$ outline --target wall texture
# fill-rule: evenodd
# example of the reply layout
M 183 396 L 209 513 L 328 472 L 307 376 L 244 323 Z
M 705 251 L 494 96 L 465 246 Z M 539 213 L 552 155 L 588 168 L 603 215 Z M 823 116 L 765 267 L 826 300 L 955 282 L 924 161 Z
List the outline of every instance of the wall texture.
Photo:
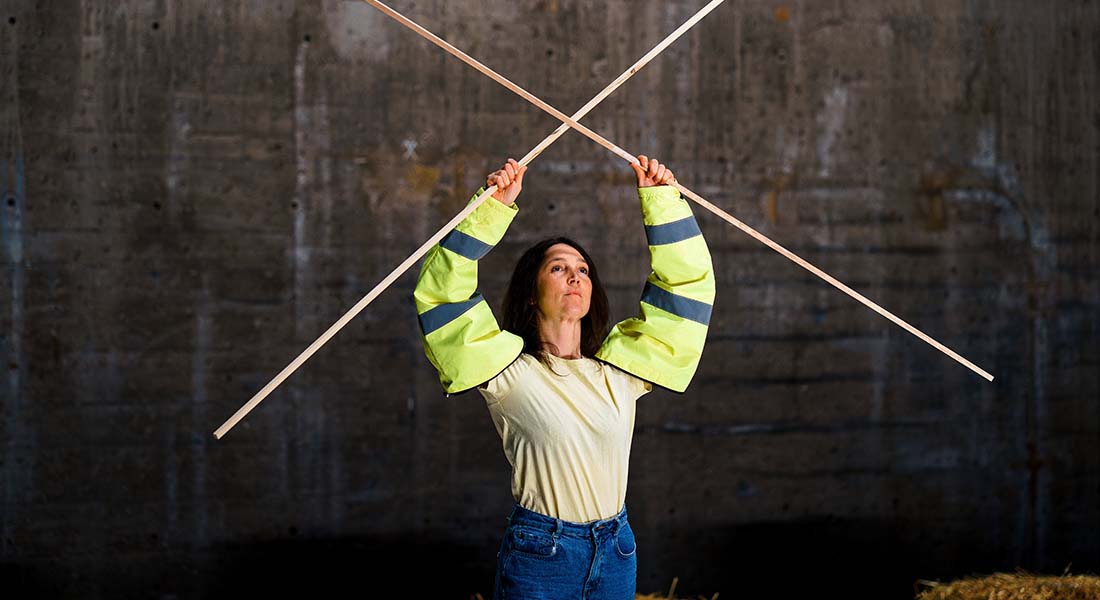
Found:
M 354 0 L 5 1 L 0 9 L 0 291 L 3 381 L 0 385 L 0 582 L 28 597 L 184 597 L 350 587 L 363 593 L 460 598 L 491 594 L 495 556 L 509 507 L 508 464 L 477 392 L 446 399 L 421 347 L 411 293 L 420 265 L 411 268 L 220 441 L 211 433 L 462 207 L 487 174 L 509 156 L 519 158 L 557 126 L 556 121 L 370 7 Z M 997 376 L 992 384 L 697 205 L 693 207 L 713 255 L 719 290 L 704 359 L 686 394 L 656 391 L 640 401 L 627 502 L 639 543 L 639 592 L 665 591 L 676 576 L 680 595 L 835 590 L 880 598 L 911 598 L 915 581 L 1021 568 L 1051 573 L 1100 571 L 1100 245 L 1100 5 L 1089 1 L 729 0 L 609 98 L 584 121 L 623 148 L 667 161 L 685 185 Z M 569 114 L 703 5 L 704 1 L 397 1 L 393 6 Z M 571 131 L 533 163 L 509 234 L 481 265 L 481 288 L 496 309 L 518 253 L 542 237 L 565 232 L 587 246 L 609 281 L 614 320 L 633 316 L 650 265 L 631 170 L 613 155 Z M 398 581 L 397 570 L 412 565 L 427 575 Z

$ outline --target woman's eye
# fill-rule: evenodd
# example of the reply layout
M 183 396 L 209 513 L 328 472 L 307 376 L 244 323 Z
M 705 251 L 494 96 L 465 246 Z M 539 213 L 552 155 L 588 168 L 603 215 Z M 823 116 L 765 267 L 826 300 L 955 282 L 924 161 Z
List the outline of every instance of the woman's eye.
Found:
M 577 270 L 587 275 L 589 272 L 587 267 L 582 267 Z M 551 272 L 563 268 L 559 265 L 555 265 L 551 267 Z

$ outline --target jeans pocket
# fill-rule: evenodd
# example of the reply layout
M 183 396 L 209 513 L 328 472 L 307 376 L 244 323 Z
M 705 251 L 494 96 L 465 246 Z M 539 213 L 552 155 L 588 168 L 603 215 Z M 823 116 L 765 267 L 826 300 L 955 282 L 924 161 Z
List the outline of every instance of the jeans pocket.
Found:
M 534 527 L 519 525 L 510 526 L 508 536 L 511 551 L 520 555 L 541 558 L 550 558 L 557 554 L 559 547 L 558 539 L 549 532 Z
M 634 533 L 628 523 L 624 523 L 618 530 L 615 540 L 615 547 L 618 554 L 625 559 L 635 554 L 637 548 Z

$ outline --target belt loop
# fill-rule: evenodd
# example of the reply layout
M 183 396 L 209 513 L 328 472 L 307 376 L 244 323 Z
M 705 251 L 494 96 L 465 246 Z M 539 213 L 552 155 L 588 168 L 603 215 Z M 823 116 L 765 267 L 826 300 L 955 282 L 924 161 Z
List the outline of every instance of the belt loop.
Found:
M 556 542 L 559 537 L 562 527 L 562 519 L 555 517 L 553 517 L 554 521 L 552 533 L 552 537 Z
M 518 503 L 514 503 L 510 513 L 506 519 L 507 520 L 509 524 L 511 524 L 514 516 L 517 511 Z

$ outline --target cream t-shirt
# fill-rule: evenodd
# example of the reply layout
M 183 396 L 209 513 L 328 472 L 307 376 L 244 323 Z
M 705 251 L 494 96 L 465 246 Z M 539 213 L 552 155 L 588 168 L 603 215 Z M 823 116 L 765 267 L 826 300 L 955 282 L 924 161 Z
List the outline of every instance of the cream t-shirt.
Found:
M 591 358 L 565 359 L 550 354 L 551 363 L 562 378 L 551 372 L 531 354 L 522 353 L 510 366 L 478 389 L 485 399 L 495 426 L 502 440 L 504 452 L 512 468 L 511 489 L 513 497 L 523 508 L 569 521 L 583 523 L 611 517 L 620 511 L 625 501 L 629 462 L 637 398 L 652 390 L 652 384 L 614 366 Z

